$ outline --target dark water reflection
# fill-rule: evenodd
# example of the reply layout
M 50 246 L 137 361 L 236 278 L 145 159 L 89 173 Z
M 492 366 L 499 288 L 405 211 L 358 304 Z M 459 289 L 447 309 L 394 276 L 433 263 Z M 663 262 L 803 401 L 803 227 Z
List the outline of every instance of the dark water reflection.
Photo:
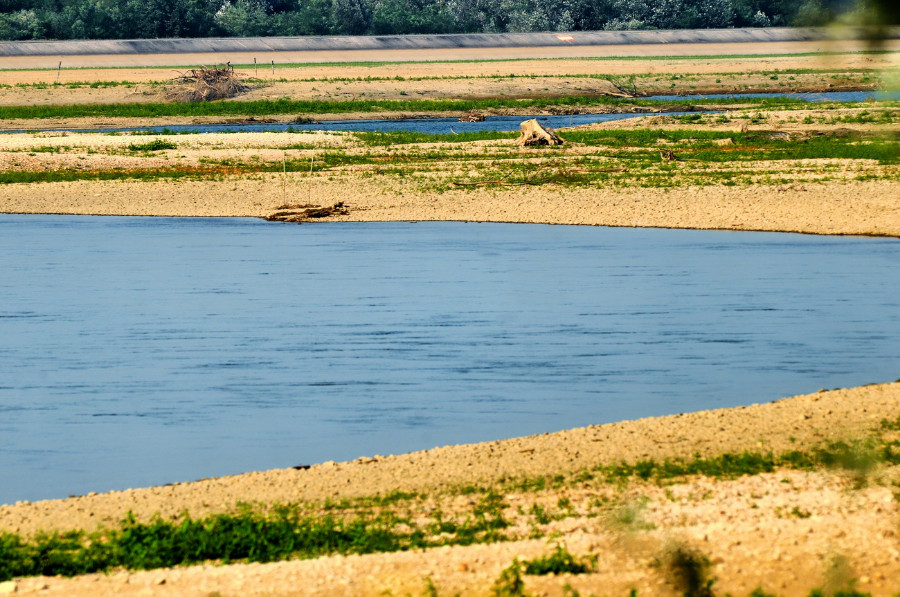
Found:
M 835 238 L 779 234 L 463 223 L 282 225 L 253 220 L 26 216 L 0 216 L 0 471 L 0 503 L 185 480 L 209 476 L 522 435 L 603 422 L 757 402 L 818 389 L 894 380 L 900 375 L 900 243 L 893 239 Z

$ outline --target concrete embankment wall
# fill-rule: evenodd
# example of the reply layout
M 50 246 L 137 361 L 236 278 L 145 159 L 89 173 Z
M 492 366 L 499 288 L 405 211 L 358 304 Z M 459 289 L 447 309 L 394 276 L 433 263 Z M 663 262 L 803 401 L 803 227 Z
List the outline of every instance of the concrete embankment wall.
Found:
M 370 50 L 403 50 L 577 46 L 602 46 L 658 44 L 747 43 L 815 41 L 831 39 L 835 33 L 826 29 L 759 28 L 747 29 L 641 31 L 602 31 L 559 33 L 457 34 L 435 35 L 244 38 L 38 41 L 0 42 L 0 57 L 153 54 L 195 54 L 297 52 Z M 839 35 L 843 39 L 857 39 L 863 37 L 861 31 L 845 30 Z M 895 29 L 891 38 L 900 38 L 900 29 Z

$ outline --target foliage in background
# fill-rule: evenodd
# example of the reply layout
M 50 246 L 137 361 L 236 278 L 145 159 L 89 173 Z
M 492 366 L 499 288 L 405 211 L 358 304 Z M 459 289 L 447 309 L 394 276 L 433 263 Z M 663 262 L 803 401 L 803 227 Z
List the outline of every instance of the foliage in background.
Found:
M 881 26 L 899 21 L 897 0 L 0 0 L 0 40 L 57 39 L 109 39 L 277 36 L 457 33 L 750 27 L 823 25 L 836 19 Z

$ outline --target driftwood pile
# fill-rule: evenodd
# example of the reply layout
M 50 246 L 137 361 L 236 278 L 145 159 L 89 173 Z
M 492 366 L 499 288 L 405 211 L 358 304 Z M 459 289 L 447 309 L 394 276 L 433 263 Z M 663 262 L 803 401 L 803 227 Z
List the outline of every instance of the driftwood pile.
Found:
M 524 146 L 538 146 L 545 145 L 552 146 L 564 144 L 564 140 L 557 134 L 553 128 L 542 126 L 535 118 L 521 123 L 521 134 L 517 141 L 518 144 Z
M 339 202 L 330 207 L 326 207 L 315 205 L 303 205 L 299 204 L 278 206 L 278 211 L 265 217 L 266 221 L 296 222 L 296 223 L 329 217 L 339 215 L 347 215 L 351 212 L 343 202 Z
M 231 98 L 246 92 L 250 89 L 241 79 L 240 75 L 236 74 L 233 67 L 228 62 L 225 66 L 203 67 L 187 71 L 172 80 L 173 86 L 165 93 L 168 100 L 183 103 L 205 102 Z

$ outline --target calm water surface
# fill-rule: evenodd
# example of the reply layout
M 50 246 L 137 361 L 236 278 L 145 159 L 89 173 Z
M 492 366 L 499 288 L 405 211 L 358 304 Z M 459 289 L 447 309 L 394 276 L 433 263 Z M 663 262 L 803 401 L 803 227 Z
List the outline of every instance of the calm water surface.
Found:
M 489 116 L 478 122 L 461 122 L 456 118 L 420 118 L 317 121 L 308 123 L 267 123 L 263 122 L 192 125 L 174 125 L 146 127 L 85 129 L 70 129 L 76 131 L 123 132 L 131 131 L 187 133 L 254 132 L 272 131 L 276 132 L 313 130 L 371 132 L 392 132 L 401 131 L 434 134 L 446 134 L 488 131 L 520 131 L 521 121 L 536 117 L 542 124 L 556 128 L 568 127 L 648 116 L 649 113 L 549 115 Z M 766 93 L 687 95 L 664 95 L 650 96 L 640 99 L 663 101 L 712 99 L 766 98 L 789 97 L 809 102 L 858 102 L 870 99 L 893 100 L 900 98 L 898 92 L 880 92 L 861 91 L 857 92 L 785 93 Z M 697 112 L 667 112 L 669 116 L 693 114 Z M 7 133 L 26 132 L 21 130 L 8 130 Z
M 894 239 L 836 238 L 780 234 L 495 224 L 421 223 L 284 225 L 249 219 L 122 218 L 0 215 L 0 503 L 195 479 L 210 476 L 522 435 L 632 418 L 752 403 L 819 389 L 895 380 L 900 374 L 900 244 Z

